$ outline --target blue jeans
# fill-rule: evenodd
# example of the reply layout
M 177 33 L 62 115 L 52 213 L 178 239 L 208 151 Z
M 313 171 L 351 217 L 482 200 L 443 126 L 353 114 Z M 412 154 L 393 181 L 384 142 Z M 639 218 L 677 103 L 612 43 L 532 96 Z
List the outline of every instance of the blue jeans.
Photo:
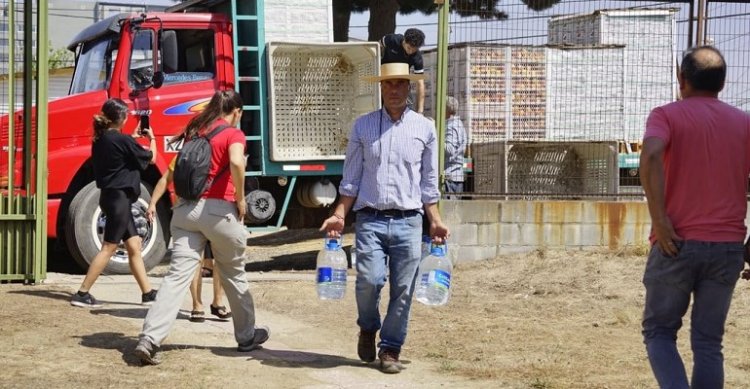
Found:
M 386 348 L 399 352 L 406 338 L 411 302 L 421 254 L 420 250 L 422 226 L 422 218 L 419 214 L 406 217 L 388 217 L 380 215 L 366 214 L 359 212 L 356 219 L 357 278 L 355 286 L 358 315 L 357 323 L 362 330 L 372 332 L 380 330 L 380 348 Z M 390 298 L 385 317 L 382 323 L 379 308 L 381 290 L 385 285 L 387 278 L 389 282 Z M 386 276 L 386 265 L 390 275 Z
M 646 290 L 646 298 L 642 325 L 644 341 L 651 366 L 659 386 L 665 388 L 721 389 L 724 381 L 722 344 L 725 323 L 735 285 L 743 268 L 743 244 L 739 242 L 719 242 L 685 241 L 676 243 L 680 253 L 675 257 L 666 257 L 655 244 L 650 251 L 643 280 Z M 677 333 L 693 295 L 693 306 L 691 316 L 691 347 L 693 351 L 693 374 L 689 385 L 684 365 L 676 346 Z

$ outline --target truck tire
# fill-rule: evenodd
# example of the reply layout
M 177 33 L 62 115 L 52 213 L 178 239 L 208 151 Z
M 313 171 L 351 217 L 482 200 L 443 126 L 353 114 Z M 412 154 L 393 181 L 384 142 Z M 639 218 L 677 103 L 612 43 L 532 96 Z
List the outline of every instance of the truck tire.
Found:
M 249 224 L 260 224 L 270 219 L 274 214 L 276 210 L 276 203 L 273 195 L 269 192 L 262 190 L 254 190 L 245 196 L 245 200 L 247 204 L 247 215 L 244 217 Z
M 87 185 L 78 192 L 71 202 L 66 220 L 66 242 L 71 255 L 78 264 L 85 270 L 101 248 L 106 217 L 98 206 L 100 191 L 96 186 L 95 181 Z M 168 225 L 168 211 L 161 203 L 157 208 L 157 215 L 154 224 L 148 224 L 144 234 L 142 255 L 147 272 L 162 261 L 167 251 L 167 242 L 169 238 Z M 104 274 L 129 274 L 130 270 L 126 248 L 122 242 L 103 271 Z M 146 209 L 150 200 L 150 192 L 142 182 L 140 199 L 133 207 L 141 213 Z

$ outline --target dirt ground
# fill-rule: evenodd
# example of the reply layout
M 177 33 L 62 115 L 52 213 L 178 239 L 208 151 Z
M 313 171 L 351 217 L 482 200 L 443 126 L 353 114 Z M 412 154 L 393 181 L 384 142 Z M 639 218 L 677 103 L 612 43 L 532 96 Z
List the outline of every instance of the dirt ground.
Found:
M 60 281 L 31 286 L 0 284 L 0 387 L 38 388 L 79 387 L 159 387 L 202 388 L 206 387 L 321 388 L 404 388 L 440 386 L 462 388 L 655 388 L 639 332 L 644 290 L 640 281 L 646 257 L 642 249 L 623 252 L 542 252 L 500 257 L 493 260 L 459 264 L 454 271 L 453 297 L 445 307 L 431 308 L 414 302 L 407 342 L 401 354 L 407 369 L 395 376 L 380 374 L 375 365 L 359 363 L 356 353 L 357 330 L 352 281 L 343 302 L 318 301 L 313 282 L 314 257 L 322 242 L 317 231 L 289 231 L 250 239 L 248 267 L 260 323 L 271 323 L 272 336 L 264 349 L 245 354 L 236 353 L 230 324 L 211 321 L 202 324 L 190 323 L 182 313 L 164 347 L 162 366 L 142 367 L 128 354 L 135 344 L 146 309 L 129 301 L 117 301 L 105 293 L 116 288 L 138 291 L 131 277 L 96 284 L 94 291 L 109 300 L 105 308 L 90 310 L 70 308 L 68 300 L 81 276 L 68 283 Z M 750 282 L 740 281 L 736 290 L 725 337 L 726 388 L 741 388 L 750 381 L 749 336 Z M 678 342 L 687 362 L 690 357 L 687 321 Z M 157 284 L 166 267 L 160 266 L 151 273 Z M 351 234 L 346 234 L 344 244 L 351 245 Z M 190 308 L 187 297 L 183 308 Z

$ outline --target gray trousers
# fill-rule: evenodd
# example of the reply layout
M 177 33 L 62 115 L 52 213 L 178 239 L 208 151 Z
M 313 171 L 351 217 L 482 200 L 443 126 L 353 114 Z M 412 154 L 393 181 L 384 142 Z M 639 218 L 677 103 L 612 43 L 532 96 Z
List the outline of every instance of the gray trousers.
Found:
M 171 225 L 171 232 L 173 240 L 173 250 L 169 270 L 159 288 L 155 302 L 149 310 L 140 336 L 158 347 L 167 336 L 175 321 L 190 284 L 200 264 L 201 255 L 208 240 L 210 241 L 214 256 L 214 264 L 219 270 L 222 284 L 231 310 L 236 342 L 245 343 L 253 339 L 255 330 L 255 316 L 253 299 L 249 289 L 244 265 L 247 231 L 238 218 L 236 206 L 233 202 L 217 199 L 201 199 L 197 201 L 180 201 L 173 210 Z

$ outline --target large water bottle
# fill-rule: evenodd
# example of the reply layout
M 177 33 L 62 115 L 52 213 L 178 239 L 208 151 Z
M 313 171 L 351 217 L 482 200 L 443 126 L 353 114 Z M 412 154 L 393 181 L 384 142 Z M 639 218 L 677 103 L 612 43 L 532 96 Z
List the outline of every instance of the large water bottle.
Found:
M 343 299 L 346 289 L 347 267 L 346 253 L 342 250 L 339 239 L 326 239 L 324 249 L 319 252 L 317 259 L 316 271 L 317 277 L 317 293 L 319 298 L 324 300 Z
M 444 305 L 448 301 L 450 294 L 452 267 L 450 259 L 446 257 L 446 247 L 443 245 L 433 245 L 429 255 L 423 260 L 420 266 L 416 289 L 416 299 L 421 303 L 432 306 Z
M 420 261 L 425 259 L 429 254 L 430 256 L 431 246 L 431 237 L 428 235 L 423 235 L 422 239 L 421 248 L 421 254 Z

